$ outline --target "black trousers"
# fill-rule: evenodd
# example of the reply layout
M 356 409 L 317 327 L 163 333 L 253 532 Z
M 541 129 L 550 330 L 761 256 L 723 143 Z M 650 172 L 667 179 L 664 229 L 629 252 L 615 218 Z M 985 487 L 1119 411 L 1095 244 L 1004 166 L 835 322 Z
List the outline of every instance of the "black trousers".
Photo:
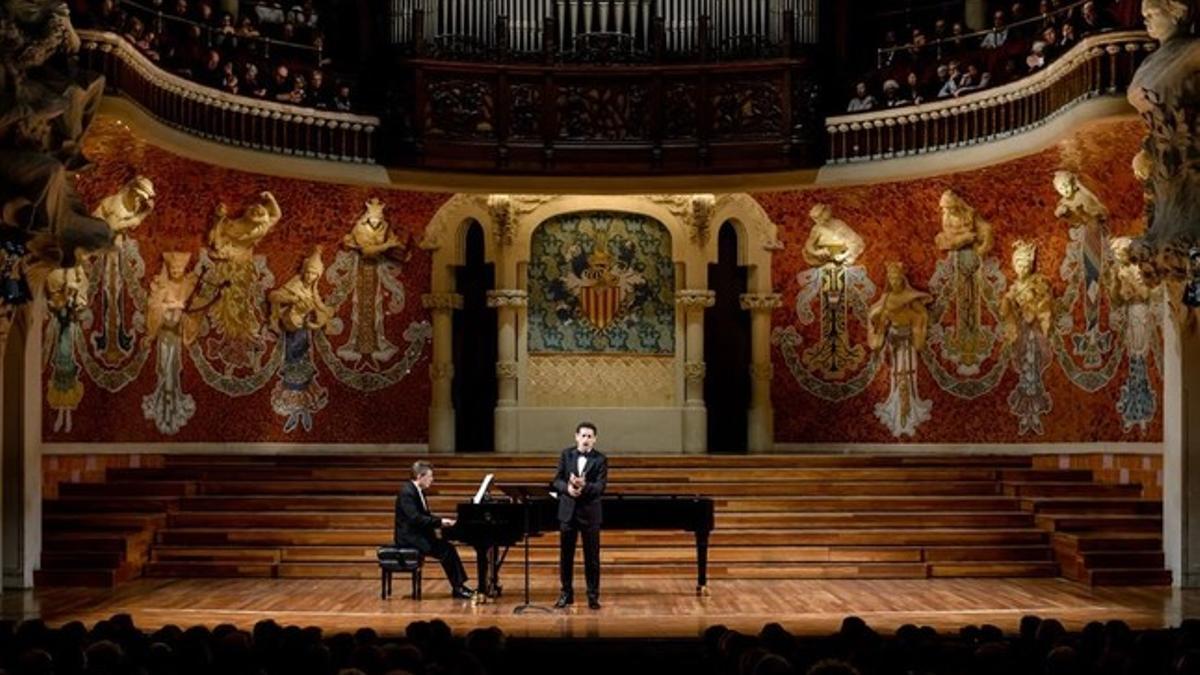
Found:
M 467 580 L 467 573 L 455 546 L 442 539 L 431 539 L 413 543 L 414 547 L 419 549 L 427 556 L 438 560 L 441 564 L 452 589 L 457 589 L 463 586 Z
M 582 533 L 584 556 L 585 577 L 588 597 L 598 597 L 600 584 L 600 527 L 590 525 L 584 526 L 574 522 L 562 522 L 560 529 L 560 576 L 562 593 L 573 593 L 573 575 L 576 543 L 578 534 Z

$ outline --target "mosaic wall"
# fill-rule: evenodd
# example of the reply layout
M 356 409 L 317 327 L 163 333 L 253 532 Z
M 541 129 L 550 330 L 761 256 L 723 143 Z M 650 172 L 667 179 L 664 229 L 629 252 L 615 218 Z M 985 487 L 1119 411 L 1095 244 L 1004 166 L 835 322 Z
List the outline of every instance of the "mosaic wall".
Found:
M 774 402 L 777 440 L 788 442 L 1027 442 L 1152 441 L 1161 440 L 1161 334 L 1157 295 L 1144 287 L 1136 269 L 1124 263 L 1123 237 L 1142 229 L 1143 195 L 1129 167 L 1143 133 L 1139 121 L 1093 124 L 1057 146 L 1035 155 L 969 173 L 876 185 L 755 195 L 778 226 L 786 249 L 777 252 L 772 277 L 785 302 L 773 315 Z
M 644 216 L 623 213 L 591 212 L 562 215 L 539 225 L 532 236 L 529 269 L 529 353 L 602 353 L 673 354 L 675 337 L 674 272 L 669 231 L 660 223 Z
M 429 286 L 429 255 L 414 244 L 446 196 L 377 190 L 269 177 L 211 166 L 181 158 L 139 141 L 117 119 L 101 118 L 88 133 L 86 151 L 96 166 L 79 177 L 78 188 L 85 201 L 120 231 L 115 249 L 80 268 L 51 276 L 47 284 L 44 438 L 49 441 L 157 441 L 420 442 L 426 439 L 430 318 L 419 299 Z

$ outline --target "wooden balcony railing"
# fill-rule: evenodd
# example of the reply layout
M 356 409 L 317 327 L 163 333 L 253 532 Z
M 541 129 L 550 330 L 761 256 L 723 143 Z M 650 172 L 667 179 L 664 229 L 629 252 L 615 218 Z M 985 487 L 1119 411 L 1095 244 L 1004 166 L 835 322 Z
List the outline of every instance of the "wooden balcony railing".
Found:
M 322 110 L 229 94 L 168 73 L 152 62 L 119 36 L 105 32 L 81 30 L 82 47 L 80 57 L 84 67 L 105 74 L 109 87 L 115 88 L 162 122 L 200 137 L 237 146 L 296 156 L 356 163 L 376 163 L 376 148 L 372 138 L 381 125 L 378 117 Z
M 1044 124 L 1080 101 L 1103 95 L 1123 95 L 1134 73 L 1144 58 L 1158 44 L 1141 31 L 1122 31 L 1089 36 L 1042 71 L 1017 81 L 961 97 L 925 104 L 826 118 L 827 163 L 842 163 L 903 157 L 978 144 L 1010 136 Z

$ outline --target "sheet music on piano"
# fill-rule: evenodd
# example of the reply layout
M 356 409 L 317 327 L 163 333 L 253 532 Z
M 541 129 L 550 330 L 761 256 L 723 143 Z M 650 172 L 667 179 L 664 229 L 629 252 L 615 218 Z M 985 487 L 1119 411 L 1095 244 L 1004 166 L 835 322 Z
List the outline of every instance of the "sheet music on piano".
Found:
M 481 504 L 491 486 L 495 476 L 496 475 L 488 472 L 483 479 L 478 490 L 473 497 L 471 501 L 472 504 Z

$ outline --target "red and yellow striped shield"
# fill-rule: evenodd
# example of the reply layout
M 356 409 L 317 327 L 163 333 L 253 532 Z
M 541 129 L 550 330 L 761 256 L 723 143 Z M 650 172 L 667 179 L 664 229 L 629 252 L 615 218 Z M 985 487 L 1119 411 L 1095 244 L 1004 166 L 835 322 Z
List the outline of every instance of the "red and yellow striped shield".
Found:
M 584 286 L 580 291 L 580 299 L 583 312 L 588 321 L 598 330 L 602 330 L 613 322 L 617 315 L 621 297 L 620 287 L 605 285 Z

